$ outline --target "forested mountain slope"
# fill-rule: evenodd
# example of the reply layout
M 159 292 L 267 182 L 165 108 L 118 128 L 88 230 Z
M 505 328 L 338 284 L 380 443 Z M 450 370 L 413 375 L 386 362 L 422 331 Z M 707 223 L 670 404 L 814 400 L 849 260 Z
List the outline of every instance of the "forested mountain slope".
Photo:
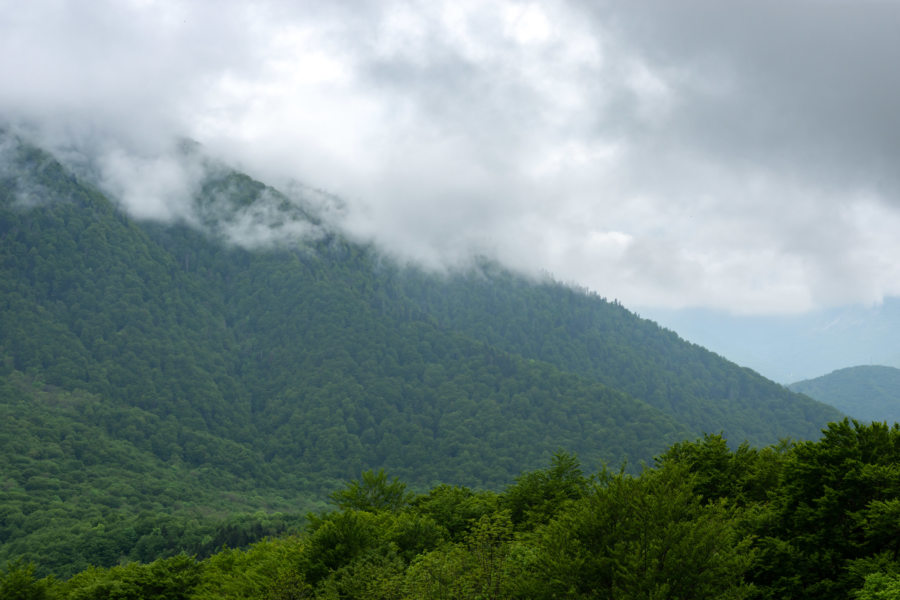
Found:
M 28 434 L 34 442 L 89 439 L 124 449 L 97 454 L 127 482 L 139 471 L 170 468 L 184 486 L 151 510 L 168 514 L 308 506 L 361 470 L 384 467 L 419 489 L 441 482 L 495 488 L 547 460 L 559 447 L 575 453 L 592 469 L 603 462 L 636 466 L 677 440 L 724 429 L 734 439 L 767 444 L 785 436 L 811 438 L 838 412 L 785 390 L 599 298 L 555 283 L 533 283 L 486 264 L 450 279 L 398 267 L 370 248 L 349 242 L 316 217 L 313 209 L 241 174 L 209 163 L 188 225 L 134 222 L 103 194 L 37 148 L 6 134 L 0 148 L 0 377 L 5 383 L 3 405 L 10 419 L 40 425 Z M 62 449 L 47 462 L 22 463 L 7 476 L 6 489 L 29 491 L 28 481 L 67 472 L 68 450 Z M 46 405 L 33 400 L 46 388 L 56 397 L 90 399 L 47 417 Z M 233 241 L 249 230 L 256 236 L 273 230 L 272 243 L 243 247 Z M 35 533 L 18 529 L 0 539 L 0 558 L 8 555 L 16 537 Z M 86 479 L 103 499 L 113 492 L 108 479 Z M 96 406 L 91 413 L 128 417 L 86 420 L 81 406 Z M 82 484 L 62 478 L 58 489 L 74 495 Z M 18 504 L 24 496 L 12 494 L 3 499 L 28 518 Z M 3 445 L 11 462 L 26 450 Z
M 241 467 L 251 473 L 260 467 L 241 455 L 243 449 L 235 443 L 199 433 L 134 407 L 116 406 L 86 392 L 68 392 L 51 386 L 39 385 L 15 371 L 0 380 L 0 537 L 0 565 L 15 558 L 30 561 L 62 576 L 95 564 L 113 564 L 123 559 L 147 561 L 181 552 L 204 556 L 226 544 L 233 547 L 301 526 L 303 518 L 272 513 L 279 511 L 295 513 L 300 509 L 291 493 L 265 486 L 267 478 L 240 475 Z M 199 466 L 159 457 L 159 446 L 201 444 L 214 449 L 212 462 Z
M 404 289 L 417 305 L 444 326 L 510 352 L 555 365 L 560 369 L 586 376 L 642 400 L 682 422 L 694 432 L 723 432 L 729 439 L 764 445 L 785 437 L 810 439 L 819 436 L 820 418 L 837 419 L 839 414 L 799 398 L 796 394 L 750 370 L 738 366 L 628 311 L 617 302 L 608 302 L 592 294 L 552 282 L 530 282 L 489 266 L 477 275 L 457 275 L 437 286 L 432 278 L 406 276 Z
M 841 369 L 820 377 L 793 383 L 788 387 L 793 391 L 805 394 L 819 401 L 833 406 L 856 419 L 892 423 L 900 422 L 900 369 L 886 366 L 869 365 Z

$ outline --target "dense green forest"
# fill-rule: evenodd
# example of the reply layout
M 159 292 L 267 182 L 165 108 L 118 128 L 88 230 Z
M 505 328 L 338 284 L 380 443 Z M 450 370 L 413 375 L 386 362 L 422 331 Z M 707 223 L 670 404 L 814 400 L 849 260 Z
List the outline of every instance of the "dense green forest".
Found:
M 717 434 L 673 445 L 637 475 L 607 468 L 586 477 L 576 457 L 558 451 L 545 468 L 525 473 L 498 493 L 442 484 L 417 494 L 383 471 L 370 471 L 331 493 L 332 509 L 309 517 L 302 533 L 263 540 L 244 550 L 226 549 L 202 560 L 185 553 L 147 563 L 129 562 L 107 568 L 88 568 L 65 580 L 35 575 L 33 564 L 13 562 L 0 575 L 0 596 L 7 599 L 229 599 L 343 598 L 347 599 L 596 598 L 623 599 L 798 598 L 875 600 L 897 598 L 900 586 L 900 427 L 844 421 L 830 424 L 820 440 L 755 449 L 745 444 L 733 449 Z
M 545 465 L 560 447 L 577 454 L 591 472 L 623 465 L 631 476 L 674 443 L 712 431 L 760 447 L 784 438 L 815 439 L 826 422 L 840 419 L 840 413 L 733 364 L 596 295 L 548 281 L 530 281 L 485 262 L 452 276 L 438 275 L 396 265 L 370 247 L 346 240 L 302 203 L 226 167 L 200 159 L 205 169 L 190 223 L 136 222 L 91 183 L 90 173 L 74 173 L 41 149 L 0 131 L 0 409 L 3 417 L 0 486 L 0 562 L 22 558 L 35 564 L 36 574 L 67 577 L 91 564 L 105 568 L 123 561 L 175 560 L 181 553 L 204 558 L 224 546 L 242 547 L 263 537 L 301 531 L 303 513 L 322 510 L 328 493 L 363 471 L 385 469 L 421 494 L 441 484 L 500 491 L 520 473 Z M 248 222 L 258 231 L 288 232 L 248 246 L 235 243 L 235 227 Z
M 884 421 L 888 423 L 900 422 L 900 369 L 892 367 L 871 365 L 852 367 L 838 370 L 823 376 L 794 383 L 788 386 L 791 390 L 805 394 L 815 399 L 833 406 L 850 416 L 865 421 Z

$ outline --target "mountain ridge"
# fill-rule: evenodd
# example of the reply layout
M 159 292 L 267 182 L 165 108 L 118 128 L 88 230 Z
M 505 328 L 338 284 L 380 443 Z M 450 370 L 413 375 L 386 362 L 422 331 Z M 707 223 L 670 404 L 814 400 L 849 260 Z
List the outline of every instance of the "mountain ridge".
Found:
M 348 241 L 304 205 L 245 175 L 216 167 L 193 201 L 209 210 L 207 223 L 135 221 L 96 187 L 78 177 L 44 151 L 6 135 L 0 179 L 0 380 L 48 385 L 67 394 L 87 394 L 108 411 L 136 416 L 104 425 L 122 441 L 183 473 L 210 473 L 159 508 L 171 516 L 228 511 L 227 493 L 214 502 L 216 478 L 267 491 L 259 506 L 312 506 L 337 485 L 367 469 L 384 468 L 419 490 L 440 482 L 497 489 L 521 472 L 542 465 L 560 448 L 577 453 L 588 467 L 626 463 L 633 471 L 676 441 L 722 430 L 735 442 L 772 443 L 784 437 L 811 438 L 840 413 L 730 363 L 597 296 L 546 281 L 536 284 L 489 263 L 444 277 L 396 265 L 373 248 Z M 228 241 L 229 223 L 239 223 L 250 231 L 281 230 L 274 243 L 245 247 Z M 21 486 L 41 472 L 52 475 L 51 463 L 17 463 L 8 485 Z M 17 419 L 30 419 L 30 404 L 14 401 L 16 387 L 7 387 L 6 404 Z M 65 437 L 71 428 L 64 413 L 42 436 Z M 74 489 L 65 482 L 37 492 L 48 498 Z M 245 511 L 247 504 L 235 497 L 234 507 Z
M 900 422 L 900 370 L 894 367 L 877 365 L 861 365 L 837 370 L 822 376 L 789 384 L 790 389 L 831 405 L 854 418 L 864 421 L 883 421 L 889 424 Z

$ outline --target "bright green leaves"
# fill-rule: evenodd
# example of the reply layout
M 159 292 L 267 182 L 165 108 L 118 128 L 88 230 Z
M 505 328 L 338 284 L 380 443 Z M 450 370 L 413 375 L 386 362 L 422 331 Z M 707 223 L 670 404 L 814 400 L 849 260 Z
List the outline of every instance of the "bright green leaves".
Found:
M 485 514 L 471 524 L 470 530 L 463 543 L 447 544 L 414 560 L 406 572 L 404 584 L 404 599 L 439 598 L 464 600 L 472 598 L 495 599 L 513 597 L 513 591 L 523 580 L 523 574 L 515 552 L 517 545 L 514 540 L 513 530 L 508 511 L 501 511 L 490 514 Z
M 284 538 L 264 541 L 255 544 L 245 551 L 230 549 L 223 550 L 202 563 L 202 577 L 192 596 L 192 600 L 242 600 L 250 598 L 264 598 L 268 600 L 289 600 L 302 597 L 311 590 L 297 566 L 307 547 L 306 541 L 300 537 L 290 536 Z
M 737 530 L 735 509 L 724 502 L 704 503 L 694 491 L 691 479 L 685 468 L 669 467 L 644 473 L 639 477 L 603 472 L 585 497 L 574 503 L 540 533 L 535 588 L 542 590 L 539 597 L 666 598 L 743 597 L 746 591 L 741 575 L 749 566 L 749 540 Z
M 35 578 L 35 568 L 33 564 L 25 564 L 21 562 L 9 564 L 0 573 L 0 597 L 4 600 L 46 600 L 51 598 L 48 589 L 52 582 L 45 580 L 39 580 Z
M 900 597 L 900 574 L 874 573 L 866 577 L 864 586 L 860 590 L 856 591 L 853 597 L 857 600 L 895 600 Z
M 61 596 L 69 600 L 144 600 L 148 599 L 163 600 L 185 600 L 192 597 L 193 588 L 200 582 L 201 566 L 192 558 L 181 555 L 166 559 L 161 559 L 146 565 L 134 563 L 108 569 L 91 568 L 78 574 L 61 586 Z
M 340 509 L 311 519 L 304 535 L 260 542 L 246 550 L 224 550 L 201 562 L 182 555 L 144 565 L 133 563 L 105 569 L 88 569 L 64 583 L 34 579 L 34 573 L 21 565 L 10 567 L 0 580 L 5 597 L 62 599 L 157 598 L 293 600 L 299 598 L 372 600 L 605 598 L 610 599 L 803 598 L 879 600 L 896 597 L 900 560 L 900 481 L 895 450 L 900 429 L 846 422 L 832 425 L 821 441 L 756 450 L 743 446 L 731 451 L 719 435 L 676 446 L 639 475 L 604 470 L 589 479 L 583 476 L 576 457 L 558 452 L 546 469 L 524 474 L 502 494 L 442 485 L 414 498 L 400 480 L 372 470 L 332 495 Z

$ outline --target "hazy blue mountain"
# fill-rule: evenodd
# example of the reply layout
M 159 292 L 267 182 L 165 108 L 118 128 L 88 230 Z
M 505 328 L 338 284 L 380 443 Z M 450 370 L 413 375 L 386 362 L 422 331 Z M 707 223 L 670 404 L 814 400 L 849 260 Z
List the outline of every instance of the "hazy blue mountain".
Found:
M 851 417 L 861 421 L 885 421 L 889 424 L 900 422 L 900 369 L 892 367 L 870 365 L 840 369 L 823 376 L 794 383 L 789 386 L 793 391 L 805 394 L 817 400 L 832 405 Z

